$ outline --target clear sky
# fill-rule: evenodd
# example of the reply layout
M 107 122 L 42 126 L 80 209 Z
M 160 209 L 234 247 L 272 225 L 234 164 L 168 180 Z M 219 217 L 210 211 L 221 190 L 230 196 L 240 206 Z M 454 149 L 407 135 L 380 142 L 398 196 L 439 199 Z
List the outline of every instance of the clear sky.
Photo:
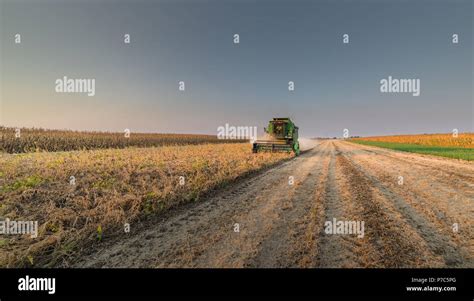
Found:
M 87 130 L 122 131 L 126 128 L 140 132 L 206 133 L 216 135 L 217 127 L 225 124 L 263 128 L 272 117 L 292 117 L 299 126 L 302 136 L 341 136 L 345 127 L 354 135 L 450 132 L 455 128 L 461 131 L 474 131 L 473 76 L 473 1 L 450 0 L 304 1 L 195 0 L 181 1 L 92 1 L 0 0 L 1 60 L 1 86 L 0 125 Z M 63 94 L 55 92 L 55 80 L 63 77 L 96 79 L 96 93 L 93 98 L 83 94 Z M 406 93 L 380 93 L 380 80 L 390 75 L 395 78 L 418 78 L 421 82 L 421 96 L 415 97 Z M 131 44 L 123 44 L 124 33 L 131 34 Z M 452 44 L 452 33 L 459 33 L 459 44 Z M 295 81 L 295 92 L 288 92 L 288 81 Z M 240 34 L 240 45 L 233 44 L 234 33 Z M 350 44 L 342 44 L 342 35 L 348 33 Z M 185 80 L 185 92 L 178 91 L 178 83 Z M 14 36 L 21 33 L 21 44 L 14 44 Z

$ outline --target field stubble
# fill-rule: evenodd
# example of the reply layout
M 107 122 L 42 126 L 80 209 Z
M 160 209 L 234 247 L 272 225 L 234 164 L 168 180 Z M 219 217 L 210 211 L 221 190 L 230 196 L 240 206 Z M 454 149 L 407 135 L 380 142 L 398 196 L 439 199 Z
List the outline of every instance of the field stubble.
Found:
M 38 221 L 39 226 L 38 237 L 33 239 L 26 235 L 3 236 L 0 245 L 0 266 L 69 266 L 70 260 L 93 244 L 103 239 L 116 235 L 124 235 L 124 223 L 134 224 L 138 219 L 160 213 L 180 204 L 200 200 L 202 196 L 247 174 L 291 157 L 291 154 L 283 153 L 274 154 L 266 153 L 252 154 L 249 143 L 234 143 L 232 144 L 214 144 L 136 148 L 46 153 L 13 154 L 0 154 L 0 216 L 14 220 L 27 220 Z M 75 184 L 71 185 L 71 177 L 74 177 Z

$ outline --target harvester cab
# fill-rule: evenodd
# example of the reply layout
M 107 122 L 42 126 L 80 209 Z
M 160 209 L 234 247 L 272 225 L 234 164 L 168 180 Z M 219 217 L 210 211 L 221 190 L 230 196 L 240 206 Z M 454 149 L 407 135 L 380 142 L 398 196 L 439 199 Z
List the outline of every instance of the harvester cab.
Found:
M 298 156 L 300 152 L 298 138 L 298 127 L 288 118 L 273 118 L 265 129 L 265 136 L 263 139 L 255 141 L 253 144 L 253 152 L 255 153 L 263 151 L 279 152 L 283 151 L 289 152 L 293 151 Z

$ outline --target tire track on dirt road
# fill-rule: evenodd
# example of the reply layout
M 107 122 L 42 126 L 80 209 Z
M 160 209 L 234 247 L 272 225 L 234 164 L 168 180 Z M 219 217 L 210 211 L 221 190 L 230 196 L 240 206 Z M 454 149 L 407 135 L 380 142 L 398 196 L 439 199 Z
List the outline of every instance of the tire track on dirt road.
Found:
M 321 151 L 317 155 L 307 159 L 311 161 L 305 169 L 297 171 L 302 179 L 300 183 L 297 183 L 294 192 L 282 209 L 281 215 L 271 233 L 262 242 L 258 254 L 247 263 L 247 266 L 254 267 L 308 267 L 314 265 L 314 255 L 316 251 L 316 247 L 314 243 L 317 238 L 319 229 L 317 225 L 313 223 L 314 217 L 311 213 L 321 211 L 321 204 L 315 203 L 315 191 L 321 189 L 319 184 L 321 177 L 326 177 L 323 171 L 329 160 L 329 156 L 333 150 L 330 144 L 324 143 L 321 147 Z
M 232 218 L 241 226 L 240 233 L 228 232 L 217 242 L 216 246 L 203 252 L 203 256 L 196 258 L 194 263 L 198 266 L 249 267 L 276 267 L 301 266 L 301 257 L 306 253 L 305 244 L 293 238 L 301 236 L 300 229 L 304 229 L 305 222 L 302 218 L 307 211 L 302 208 L 308 205 L 307 199 L 300 192 L 312 193 L 315 184 L 313 172 L 320 163 L 325 151 L 325 145 L 311 152 L 304 158 L 297 158 L 298 163 L 282 173 L 282 181 L 277 182 L 265 193 L 260 193 L 254 201 L 261 203 L 252 210 L 245 209 L 236 211 Z M 289 185 L 289 176 L 294 177 L 294 185 Z M 199 242 L 199 248 L 204 247 Z
M 320 221 L 318 230 L 320 233 L 320 238 L 318 242 L 318 257 L 316 266 L 325 268 L 332 267 L 340 267 L 345 268 L 359 266 L 358 262 L 357 253 L 355 249 L 357 245 L 355 237 L 350 235 L 329 234 L 325 233 L 324 223 L 328 221 L 332 222 L 334 218 L 338 221 L 355 220 L 354 215 L 354 209 L 351 198 L 346 194 L 342 194 L 345 185 L 343 172 L 339 163 L 341 152 L 337 151 L 333 142 L 330 142 L 330 153 L 328 157 L 328 163 L 324 172 L 325 177 L 322 180 L 323 185 L 321 190 L 317 195 L 316 202 L 322 204 L 322 211 L 319 217 Z
M 404 228 L 405 234 L 399 241 L 389 241 L 388 245 L 394 246 L 405 240 L 405 247 L 411 248 L 412 252 L 404 251 L 408 254 L 416 251 L 420 253 L 423 249 L 427 247 L 431 254 L 420 254 L 416 257 L 422 256 L 429 259 L 430 265 L 437 264 L 443 266 L 452 267 L 461 266 L 465 263 L 459 247 L 452 241 L 451 237 L 440 231 L 439 226 L 433 223 L 427 218 L 410 205 L 409 201 L 393 190 L 393 187 L 387 183 L 383 182 L 383 177 L 374 173 L 374 169 L 369 168 L 367 163 L 363 164 L 359 161 L 355 159 L 358 157 L 351 154 L 346 148 L 353 147 L 340 142 L 339 145 L 344 153 L 344 159 L 366 180 L 359 180 L 356 182 L 362 182 L 367 180 L 369 186 L 381 197 L 380 205 L 387 211 L 394 211 L 390 216 L 400 216 L 397 222 L 400 229 Z M 415 259 L 415 256 L 405 258 L 411 266 L 411 261 Z M 369 156 L 373 160 L 377 160 L 376 156 Z M 393 163 L 387 164 L 386 168 L 397 163 Z M 393 237 L 398 237 L 396 230 Z M 418 262 L 423 266 L 427 263 Z M 381 217 L 379 223 L 385 220 Z M 403 259 L 396 262 L 403 263 Z M 442 262 L 438 262 L 441 258 Z M 416 235 L 412 232 L 415 231 Z
M 455 260 L 451 265 L 474 267 L 474 227 L 473 223 L 474 215 L 474 197 L 472 197 L 472 189 L 455 180 L 447 183 L 445 174 L 434 172 L 429 172 L 433 169 L 425 169 L 407 162 L 393 161 L 390 156 L 372 156 L 379 151 L 371 148 L 368 152 L 350 152 L 355 146 L 351 143 L 344 143 L 345 153 L 352 153 L 352 159 L 356 161 L 388 188 L 401 196 L 408 205 L 431 224 L 439 233 L 448 238 L 449 245 L 456 249 L 459 254 L 459 260 Z M 473 164 L 469 162 L 451 162 L 451 160 L 439 160 L 435 158 L 433 162 L 438 162 L 440 168 L 448 169 L 456 167 L 456 173 L 462 172 L 469 176 L 473 176 L 474 172 L 470 168 Z M 397 183 L 399 175 L 403 176 L 403 184 Z M 452 231 L 455 224 L 459 226 L 459 231 Z M 389 164 L 392 168 L 386 169 Z M 367 146 L 362 146 L 364 151 Z
M 343 156 L 340 160 L 347 177 L 353 197 L 353 201 L 358 204 L 361 210 L 361 217 L 365 224 L 365 235 L 368 241 L 362 246 L 365 251 L 364 263 L 363 267 L 393 267 L 422 266 L 425 264 L 424 260 L 429 254 L 423 251 L 424 248 L 408 238 L 415 234 L 402 226 L 404 223 L 390 207 L 385 206 L 386 201 L 374 186 L 372 180 L 368 178 L 359 170 L 358 166 Z

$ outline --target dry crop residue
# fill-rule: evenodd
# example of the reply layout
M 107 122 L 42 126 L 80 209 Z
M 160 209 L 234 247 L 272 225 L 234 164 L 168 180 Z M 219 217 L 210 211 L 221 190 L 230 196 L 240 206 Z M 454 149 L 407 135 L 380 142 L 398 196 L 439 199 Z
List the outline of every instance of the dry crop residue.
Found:
M 322 140 L 318 146 L 293 159 L 238 183 L 199 203 L 177 209 L 155 220 L 137 227 L 129 235 L 105 243 L 99 250 L 76 262 L 76 266 L 111 267 L 474 267 L 474 231 L 473 227 L 474 205 L 474 163 L 394 151 L 337 140 Z M 365 221 L 365 234 L 363 238 L 352 235 L 329 235 L 324 232 L 324 222 L 334 219 Z M 294 180 L 293 186 L 288 183 L 291 176 Z M 454 231 L 454 224 L 458 225 L 459 231 Z M 240 231 L 234 232 L 237 223 Z

